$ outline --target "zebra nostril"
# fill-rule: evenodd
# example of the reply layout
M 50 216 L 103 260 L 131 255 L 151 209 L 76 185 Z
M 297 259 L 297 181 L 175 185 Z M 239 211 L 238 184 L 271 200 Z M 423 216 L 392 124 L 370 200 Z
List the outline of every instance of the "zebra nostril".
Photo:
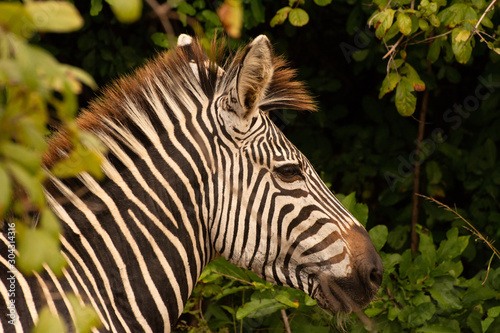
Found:
M 383 271 L 376 265 L 374 265 L 370 271 L 368 277 L 367 281 L 369 286 L 374 290 L 378 290 L 381 285 L 383 277 Z

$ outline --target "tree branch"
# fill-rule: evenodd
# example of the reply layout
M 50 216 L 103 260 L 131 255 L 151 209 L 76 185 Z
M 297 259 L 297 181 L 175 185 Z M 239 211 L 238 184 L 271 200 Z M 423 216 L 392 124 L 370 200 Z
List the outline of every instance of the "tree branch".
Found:
M 282 320 L 284 325 L 285 330 L 287 333 L 291 333 L 291 330 L 288 319 L 285 309 L 281 309 Z
M 420 180 L 421 167 L 422 163 L 420 161 L 421 145 L 424 138 L 425 127 L 427 110 L 428 110 L 429 92 L 427 88 L 424 93 L 421 106 L 419 123 L 418 130 L 418 134 L 416 146 L 415 157 L 416 162 L 413 177 L 413 196 L 411 228 L 411 252 L 417 252 L 418 248 L 419 239 L 416 230 L 416 226 L 418 222 L 419 214 L 419 202 Z M 430 61 L 427 61 L 428 65 L 427 72 L 431 72 L 431 65 Z

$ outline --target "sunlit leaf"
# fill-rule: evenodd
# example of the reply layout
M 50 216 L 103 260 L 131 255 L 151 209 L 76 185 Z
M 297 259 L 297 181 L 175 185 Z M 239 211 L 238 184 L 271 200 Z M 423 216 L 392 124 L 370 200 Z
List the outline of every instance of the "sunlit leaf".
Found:
M 5 142 L 0 145 L 0 153 L 10 160 L 15 161 L 19 164 L 23 166 L 27 171 L 34 175 L 38 173 L 40 170 L 42 156 L 41 152 L 28 148 L 23 145 L 18 144 L 11 142 Z
M 390 29 L 393 23 L 394 16 L 395 12 L 395 10 L 391 9 L 386 9 L 376 15 L 374 21 L 376 22 L 375 25 L 376 31 L 375 33 L 377 38 L 381 39 L 385 36 L 386 32 Z
M 403 35 L 408 35 L 411 33 L 412 29 L 412 21 L 410 17 L 406 14 L 402 12 L 398 14 L 397 19 L 398 28 Z
M 324 6 L 328 5 L 333 1 L 331 0 L 314 0 L 315 4 L 319 5 L 320 6 Z
M 391 92 L 396 87 L 402 77 L 396 72 L 392 72 L 388 74 L 390 75 L 386 75 L 382 83 L 379 94 L 379 99 L 389 92 Z
M 101 323 L 98 315 L 96 311 L 92 306 L 86 305 L 82 306 L 78 300 L 74 295 L 66 295 L 73 309 L 73 313 L 75 314 L 76 331 L 80 333 L 88 333 L 92 332 L 92 327 L 98 327 Z
M 289 15 L 289 20 L 292 25 L 299 27 L 306 25 L 309 21 L 309 16 L 306 11 L 300 8 L 294 8 L 290 10 Z
M 105 0 L 110 6 L 117 19 L 121 22 L 126 23 L 131 23 L 137 21 L 140 17 L 142 13 L 142 8 L 143 0 Z
M 12 162 L 8 162 L 6 165 L 9 171 L 13 176 L 17 183 L 21 185 L 28 195 L 30 200 L 34 205 L 38 207 L 42 207 L 45 203 L 45 198 L 43 192 L 42 186 L 39 179 L 31 174 L 22 166 L 16 163 Z
M 48 307 L 46 305 L 39 314 L 39 319 L 35 327 L 31 332 L 34 333 L 60 332 L 67 332 L 66 327 L 61 317 L 52 314 Z
M 270 26 L 273 27 L 284 23 L 288 17 L 289 12 L 293 9 L 290 7 L 284 7 L 280 9 L 279 9 L 276 14 L 271 20 L 270 22 Z
M 403 116 L 411 116 L 415 112 L 416 106 L 416 98 L 413 93 L 414 89 L 409 79 L 405 77 L 401 79 L 396 88 L 395 104 L 399 114 Z
M 31 1 L 26 3 L 26 8 L 32 17 L 35 27 L 38 31 L 64 33 L 78 30 L 82 27 L 84 22 L 83 19 L 76 8 L 70 2 L 62 1 Z
M 460 28 L 453 29 L 451 37 L 453 54 L 455 55 L 456 60 L 460 63 L 464 64 L 468 62 L 471 56 L 472 52 L 472 45 L 471 43 L 472 39 L 467 39 L 470 35 L 470 31 L 465 30 Z
M 225 0 L 223 4 L 217 9 L 217 14 L 225 30 L 231 38 L 241 38 L 241 31 L 243 24 L 243 7 L 240 0 Z
M 34 229 L 25 227 L 23 228 L 19 223 L 16 227 L 20 232 L 21 237 L 18 237 L 17 246 L 19 253 L 16 263 L 17 267 L 26 275 L 31 275 L 33 270 L 39 272 L 43 269 L 43 264 L 46 263 L 56 275 L 60 275 L 65 264 L 65 260 L 60 251 L 59 239 L 53 237 L 51 233 L 39 228 Z
M 279 310 L 287 308 L 285 305 L 275 299 L 271 298 L 264 298 L 259 300 L 259 299 L 248 302 L 241 307 L 237 310 L 236 315 L 237 321 L 247 317 L 250 318 L 256 318 L 265 316 L 273 313 Z
M 0 4 L 0 26 L 4 27 L 13 33 L 20 37 L 24 39 L 29 39 L 33 34 L 35 30 L 35 26 L 32 18 L 29 12 L 27 11 L 26 6 L 21 3 L 15 2 L 8 2 L 2 1 Z

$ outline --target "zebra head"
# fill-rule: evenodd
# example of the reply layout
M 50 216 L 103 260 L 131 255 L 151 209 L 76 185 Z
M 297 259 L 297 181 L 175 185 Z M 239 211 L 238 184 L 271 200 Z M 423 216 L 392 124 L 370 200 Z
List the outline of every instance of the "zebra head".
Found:
M 236 265 L 250 269 L 267 280 L 302 290 L 318 300 L 319 304 L 335 312 L 349 312 L 358 310 L 366 306 L 379 288 L 382 278 L 382 262 L 364 227 L 347 211 L 326 186 L 303 154 L 289 141 L 269 118 L 268 111 L 277 108 L 308 110 L 314 109 L 314 105 L 300 83 L 292 80 L 295 75 L 280 58 L 274 56 L 269 40 L 264 36 L 259 36 L 250 44 L 224 70 L 217 68 L 219 77 L 211 107 L 216 117 L 215 138 L 220 148 L 217 154 L 216 169 L 218 184 L 216 193 L 217 201 L 209 230 L 214 249 Z

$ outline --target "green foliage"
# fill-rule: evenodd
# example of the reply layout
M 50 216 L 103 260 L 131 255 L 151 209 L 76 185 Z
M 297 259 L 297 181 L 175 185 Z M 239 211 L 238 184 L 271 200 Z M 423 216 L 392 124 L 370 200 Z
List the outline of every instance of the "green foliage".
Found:
M 422 163 L 420 193 L 454 205 L 489 241 L 500 238 L 500 166 L 498 158 L 500 94 L 499 19 L 498 6 L 489 1 L 336 0 L 291 0 L 285 3 L 269 0 L 225 1 L 215 3 L 202 0 L 167 2 L 171 30 L 165 29 L 155 11 L 140 1 L 126 1 L 127 6 L 116 6 L 114 1 L 91 0 L 73 3 L 52 1 L 0 2 L 0 220 L 16 221 L 20 268 L 29 271 L 42 268 L 43 261 L 58 273 L 64 266 L 56 235 L 60 226 L 47 208 L 41 187 L 47 172 L 40 168 L 49 130 L 55 124 L 66 129 L 74 148 L 67 159 L 60 161 L 50 170 L 61 177 L 70 177 L 84 170 L 98 178 L 103 176 L 99 166 L 104 150 L 92 135 L 78 130 L 73 122 L 80 103 L 84 104 L 97 84 L 102 85 L 142 63 L 161 49 L 174 47 L 177 33 L 199 34 L 204 44 L 230 26 L 243 36 L 240 41 L 229 37 L 228 46 L 234 48 L 263 32 L 271 38 L 278 54 L 286 53 L 317 98 L 322 112 L 306 115 L 286 111 L 278 117 L 287 136 L 304 152 L 332 189 L 351 195 L 337 197 L 367 229 L 383 259 L 385 271 L 383 285 L 374 302 L 364 312 L 351 316 L 345 325 L 348 332 L 495 332 L 500 330 L 500 271 L 497 258 L 480 237 L 478 242 L 454 215 L 432 202 L 421 201 L 418 252 L 409 252 L 413 189 L 412 175 L 417 163 Z M 312 299 L 301 292 L 269 284 L 252 273 L 236 268 L 220 259 L 207 266 L 186 307 L 186 317 L 178 326 L 178 330 L 205 331 L 283 331 L 284 311 L 293 332 L 335 332 L 337 318 L 319 308 Z M 414 158 L 418 124 L 410 117 L 422 104 L 426 95 L 428 112 L 420 160 Z M 63 331 L 62 325 L 46 309 L 41 313 L 38 331 Z M 74 305 L 82 333 L 98 322 L 91 310 Z M 41 213 L 37 229 L 30 229 L 34 212 Z
M 457 227 L 450 229 L 445 238 L 438 245 L 434 243 L 431 233 L 419 228 L 420 239 L 419 252 L 413 255 L 408 249 L 400 255 L 381 252 L 384 265 L 384 277 L 382 286 L 377 299 L 363 312 L 371 319 L 378 330 L 385 332 L 457 332 L 461 331 L 484 332 L 499 317 L 497 312 L 500 293 L 500 269 L 493 271 L 484 285 L 482 284 L 484 277 L 484 271 L 471 278 L 462 277 L 463 267 L 460 259 L 469 242 L 469 236 L 459 236 Z M 352 331 L 362 331 L 364 326 L 361 322 L 353 323 Z
M 211 262 L 203 272 L 193 293 L 185 308 L 184 312 L 195 317 L 197 322 L 196 327 L 192 326 L 181 320 L 178 324 L 177 329 L 203 330 L 221 332 L 227 330 L 253 330 L 270 326 L 276 329 L 283 329 L 282 314 L 281 310 L 286 310 L 290 319 L 290 324 L 292 331 L 299 331 L 303 329 L 310 329 L 315 331 L 328 330 L 328 323 L 332 320 L 332 316 L 319 308 L 314 300 L 301 291 L 285 287 L 279 287 L 263 280 L 252 272 L 237 267 L 229 263 L 222 257 Z

